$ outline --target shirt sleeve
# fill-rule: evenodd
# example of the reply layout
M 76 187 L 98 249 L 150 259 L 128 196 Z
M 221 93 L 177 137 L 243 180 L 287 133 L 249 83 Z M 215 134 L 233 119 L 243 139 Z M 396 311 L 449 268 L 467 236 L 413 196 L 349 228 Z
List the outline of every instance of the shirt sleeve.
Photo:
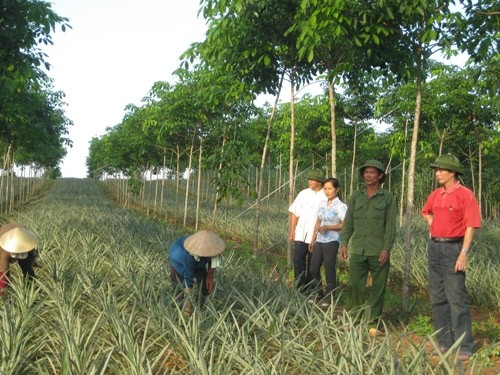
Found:
M 396 201 L 394 197 L 391 193 L 387 192 L 389 199 L 387 211 L 386 222 L 385 234 L 384 239 L 384 249 L 391 251 L 393 247 L 395 241 L 397 228 L 397 210 Z
M 196 266 L 196 262 L 193 256 L 192 256 L 188 253 L 189 254 L 184 257 L 184 265 L 182 274 L 184 281 L 186 287 L 192 288 L 194 284 L 195 279 L 195 275 L 194 271 Z
M 347 209 L 347 205 L 345 203 L 341 202 L 340 203 L 338 209 L 338 215 L 340 219 L 340 220 L 344 221 L 346 216 Z
M 471 191 L 467 200 L 465 207 L 465 213 L 464 222 L 466 227 L 481 228 L 481 219 L 479 205 L 477 200 L 475 197 L 473 192 Z
M 170 263 L 174 270 L 183 278 L 182 282 L 184 287 L 193 287 L 195 277 L 194 272 L 196 264 L 196 261 L 192 255 L 185 249 L 183 245 L 184 241 L 187 237 L 187 236 L 180 238 L 173 243 L 169 251 L 169 257 Z
M 301 211 L 301 210 L 302 192 L 299 192 L 299 193 L 295 199 L 292 204 L 289 208 L 288 211 L 298 217 L 300 217 Z
M 434 190 L 428 197 L 422 209 L 421 213 L 424 215 L 433 215 L 433 212 L 432 208 L 435 192 Z
M 345 215 L 341 232 L 341 246 L 347 246 L 352 235 L 354 230 L 353 223 L 353 210 L 355 206 L 356 194 L 356 190 L 350 198 L 349 203 L 347 207 Z

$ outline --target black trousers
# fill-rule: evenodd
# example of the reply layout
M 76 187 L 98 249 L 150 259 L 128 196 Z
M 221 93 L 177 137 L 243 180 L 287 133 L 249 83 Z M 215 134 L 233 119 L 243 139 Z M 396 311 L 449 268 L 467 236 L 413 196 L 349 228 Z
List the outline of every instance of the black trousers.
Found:
M 311 289 L 311 279 L 310 272 L 311 254 L 308 249 L 309 244 L 301 241 L 294 241 L 294 270 L 295 284 L 296 288 L 301 291 L 306 292 Z
M 318 297 L 319 299 L 326 297 L 328 300 L 336 287 L 336 262 L 339 246 L 339 242 L 335 241 L 324 243 L 316 242 L 314 248 L 311 259 L 310 273 L 314 287 L 319 290 Z M 325 288 L 325 292 L 323 292 L 321 275 L 320 271 L 322 265 L 324 265 L 326 282 Z
M 29 279 L 27 280 L 31 280 L 35 278 L 35 273 L 33 267 L 34 262 L 35 262 L 38 255 L 37 250 L 33 250 L 29 252 L 27 258 L 23 259 L 18 259 L 17 261 L 22 271 L 24 277 Z

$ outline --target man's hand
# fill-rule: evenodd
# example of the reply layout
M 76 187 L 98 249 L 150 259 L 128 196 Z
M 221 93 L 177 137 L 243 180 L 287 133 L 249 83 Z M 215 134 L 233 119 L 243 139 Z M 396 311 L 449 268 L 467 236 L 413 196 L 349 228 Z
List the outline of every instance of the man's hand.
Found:
M 464 272 L 466 271 L 467 255 L 466 253 L 461 251 L 459 256 L 457 259 L 455 266 L 455 272 Z
M 207 288 L 207 292 L 210 296 L 211 293 L 214 289 L 216 284 L 215 281 L 215 268 L 210 268 L 208 271 L 207 277 L 205 282 L 206 290 Z
M 345 246 L 341 246 L 339 250 L 339 255 L 342 260 L 346 260 L 348 256 L 348 254 L 347 247 Z
M 388 250 L 384 249 L 380 254 L 379 258 L 379 262 L 381 266 L 385 265 L 388 262 L 390 258 L 390 253 Z

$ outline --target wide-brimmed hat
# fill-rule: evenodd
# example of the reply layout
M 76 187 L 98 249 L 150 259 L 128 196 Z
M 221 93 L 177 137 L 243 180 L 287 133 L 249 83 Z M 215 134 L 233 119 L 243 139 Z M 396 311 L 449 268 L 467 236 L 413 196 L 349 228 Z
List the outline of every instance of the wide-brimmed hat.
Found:
M 321 170 L 317 169 L 311 169 L 305 174 L 305 178 L 309 180 L 312 180 L 317 181 L 323 183 L 325 176 L 323 172 Z
M 458 158 L 455 156 L 451 154 L 442 154 L 444 155 L 439 155 L 434 162 L 430 164 L 431 169 L 432 168 L 439 168 L 448 170 L 456 172 L 458 174 L 463 174 L 463 172 L 461 164 Z
M 24 253 L 32 250 L 37 247 L 39 241 L 37 236 L 32 232 L 25 228 L 21 227 L 16 227 L 6 232 L 0 236 L 0 247 L 6 251 L 13 253 Z
M 384 175 L 383 176 L 380 180 L 380 183 L 383 183 L 385 180 L 385 171 L 383 166 L 381 162 L 377 160 L 375 160 L 371 159 L 373 160 L 368 160 L 366 163 L 359 168 L 359 172 L 361 176 L 363 176 L 364 170 L 367 167 L 371 167 L 375 168 L 380 172 Z
M 189 253 L 196 256 L 203 257 L 211 257 L 216 256 L 222 253 L 225 249 L 225 243 L 219 236 L 212 232 L 207 230 L 203 230 L 185 238 L 184 246 Z

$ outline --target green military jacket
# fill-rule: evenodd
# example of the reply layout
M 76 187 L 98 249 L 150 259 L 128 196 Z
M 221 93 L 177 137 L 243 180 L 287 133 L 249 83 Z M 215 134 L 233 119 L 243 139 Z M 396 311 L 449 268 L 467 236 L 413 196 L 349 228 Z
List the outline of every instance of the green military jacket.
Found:
M 354 254 L 370 256 L 378 256 L 384 249 L 391 251 L 394 244 L 396 233 L 396 222 L 397 210 L 395 198 L 389 191 L 379 189 L 375 195 L 369 198 L 364 188 L 353 192 L 350 199 L 346 215 L 341 232 L 341 246 L 347 246 L 350 240 L 350 253 Z

